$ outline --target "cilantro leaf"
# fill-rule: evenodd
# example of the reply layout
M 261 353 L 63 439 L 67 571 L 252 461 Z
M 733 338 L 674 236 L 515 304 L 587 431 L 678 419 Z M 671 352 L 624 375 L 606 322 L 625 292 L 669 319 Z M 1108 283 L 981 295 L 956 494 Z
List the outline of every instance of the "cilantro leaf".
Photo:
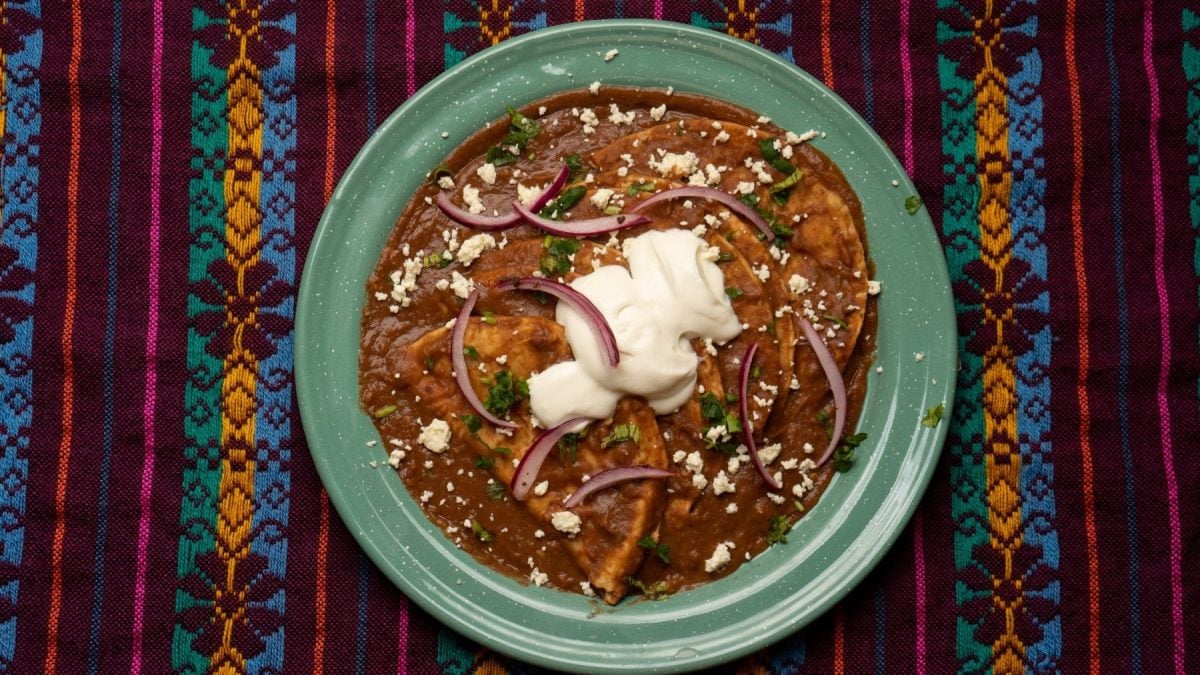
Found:
M 577 185 L 566 189 L 555 199 L 542 208 L 539 214 L 543 217 L 557 220 L 565 213 L 576 205 L 583 197 L 586 193 L 587 189 L 584 185 Z
M 640 429 L 635 423 L 614 425 L 610 434 L 601 443 L 601 448 L 606 449 L 612 445 L 624 442 L 640 443 L 641 434 Z
M 479 360 L 480 356 L 478 350 L 474 346 L 468 345 L 463 348 L 463 353 L 467 358 L 475 360 Z
M 573 153 L 564 160 L 569 169 L 568 182 L 573 182 L 584 173 L 585 167 L 579 154 Z
M 458 416 L 468 430 L 473 435 L 475 434 L 481 429 L 482 423 L 481 417 L 471 414 L 462 414 Z
M 579 251 L 581 246 L 580 240 L 572 238 L 558 237 L 547 235 L 543 241 L 543 253 L 539 263 L 539 267 L 543 274 L 549 277 L 559 277 L 568 273 L 572 265 L 571 257 Z
M 652 600 L 662 600 L 669 596 L 665 582 L 659 581 L 652 585 L 647 585 L 640 580 L 634 577 L 626 577 L 625 582 L 638 589 L 645 598 Z
M 494 464 L 494 459 L 481 455 L 476 458 L 474 465 L 481 470 L 489 470 L 493 468 Z
M 921 419 L 921 424 L 929 428 L 934 428 L 938 426 L 944 414 L 944 403 L 940 403 L 936 406 L 930 407 L 926 412 L 925 416 Z
M 388 404 L 375 409 L 371 414 L 377 419 L 382 419 L 394 414 L 398 408 L 395 404 Z
M 629 185 L 626 191 L 626 196 L 634 197 L 643 192 L 647 193 L 652 192 L 657 188 L 656 183 L 652 181 L 647 181 L 643 182 L 636 182 Z
M 485 529 L 476 519 L 472 521 L 471 529 L 479 540 L 485 543 L 490 543 L 495 537 L 492 533 Z
M 573 465 L 576 461 L 579 448 L 579 443 L 582 437 L 582 432 L 568 433 L 561 438 L 556 445 L 560 461 L 564 464 Z
M 906 210 L 909 215 L 915 215 L 920 209 L 923 203 L 919 196 L 912 195 L 905 199 L 904 205 Z
M 483 404 L 487 410 L 498 417 L 506 414 L 517 404 L 528 397 L 528 385 L 527 381 L 514 376 L 508 370 L 501 370 L 495 374 L 486 399 Z
M 744 292 L 740 289 L 736 287 L 728 287 L 725 289 L 725 293 L 732 301 L 744 295 Z
M 497 501 L 505 500 L 507 493 L 507 489 L 503 483 L 495 481 L 487 484 L 485 490 L 486 495 L 490 500 Z
M 861 432 L 845 437 L 840 444 L 834 451 L 833 460 L 835 470 L 841 473 L 848 471 L 853 465 L 855 452 L 856 448 L 867 438 L 866 432 Z
M 778 543 L 787 543 L 787 532 L 790 530 L 791 526 L 786 516 L 779 515 L 772 518 L 770 522 L 769 529 L 766 535 L 766 540 L 769 546 Z
M 665 564 L 669 564 L 669 546 L 665 544 L 655 541 L 649 534 L 640 539 L 637 543 L 639 547 L 649 550 L 654 554 Z

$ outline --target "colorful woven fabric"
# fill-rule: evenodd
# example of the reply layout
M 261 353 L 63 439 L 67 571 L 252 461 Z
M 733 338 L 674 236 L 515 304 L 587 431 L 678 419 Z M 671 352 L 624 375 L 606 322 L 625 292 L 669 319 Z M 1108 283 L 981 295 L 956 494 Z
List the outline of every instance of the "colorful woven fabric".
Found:
M 439 2 L 228 0 L 72 2 L 0 1 L 0 544 L 0 672 L 503 673 L 532 669 L 467 642 L 412 605 L 368 562 L 329 505 L 308 456 L 293 394 L 292 338 L 298 274 L 322 209 L 346 164 L 386 115 L 447 66 L 511 36 L 585 18 L 646 17 L 689 23 L 754 41 L 822 78 L 876 127 L 914 178 L 945 245 L 959 315 L 961 366 L 947 449 L 916 517 L 876 571 L 823 619 L 736 665 L 746 673 L 1200 672 L 1200 187 L 1200 6 L 1144 1 L 858 0 L 574 0 L 446 0 Z

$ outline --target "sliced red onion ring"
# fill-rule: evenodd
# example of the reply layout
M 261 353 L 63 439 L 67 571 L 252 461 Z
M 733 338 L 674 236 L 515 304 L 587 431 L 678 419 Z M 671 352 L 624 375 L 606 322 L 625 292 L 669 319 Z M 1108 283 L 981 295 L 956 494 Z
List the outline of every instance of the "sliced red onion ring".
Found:
M 513 208 L 525 221 L 538 228 L 555 235 L 576 237 L 600 234 L 644 224 L 651 222 L 649 217 L 638 215 L 619 214 L 612 216 L 566 222 L 562 222 L 542 217 L 532 210 L 524 206 L 518 201 L 513 201 Z
M 841 441 L 847 415 L 847 398 L 845 384 L 840 370 L 833 356 L 809 321 L 801 317 L 799 321 L 800 326 L 817 357 L 827 378 L 833 395 L 835 410 L 835 419 L 830 441 L 828 446 L 817 462 L 818 468 L 828 461 Z
M 636 465 L 613 468 L 606 470 L 589 479 L 575 492 L 565 500 L 563 504 L 565 508 L 570 509 L 580 504 L 591 494 L 617 484 L 633 480 L 670 478 L 673 474 L 671 472 L 644 465 Z
M 551 183 L 530 205 L 529 209 L 534 212 L 538 212 L 552 199 L 559 193 L 566 183 L 570 173 L 570 167 L 564 164 L 555 178 Z
M 451 356 L 452 365 L 456 381 L 462 393 L 470 405 L 480 416 L 496 426 L 508 428 L 516 428 L 515 423 L 498 418 L 487 410 L 477 396 L 471 384 L 469 377 L 469 371 L 464 353 L 464 344 L 466 328 L 472 311 L 479 297 L 479 289 L 474 289 L 468 296 L 455 322 L 452 333 Z
M 773 241 L 776 235 L 763 217 L 750 206 L 742 202 L 734 196 L 715 188 L 696 186 L 685 186 L 660 192 L 637 204 L 629 212 L 636 213 L 655 204 L 666 201 L 683 198 L 697 198 L 715 201 L 725 206 L 738 215 L 755 225 L 764 235 L 768 242 Z
M 782 487 L 769 472 L 759 456 L 754 437 L 749 410 L 749 378 L 753 359 L 756 354 L 758 346 L 756 342 L 751 344 L 745 353 L 740 370 L 739 381 L 740 415 L 744 441 L 747 446 L 753 465 L 760 476 L 772 490 L 780 490 Z
M 565 284 L 548 279 L 535 277 L 527 277 L 518 279 L 511 279 L 500 282 L 493 289 L 498 292 L 517 290 L 539 291 L 552 295 L 565 302 L 581 315 L 592 331 L 604 352 L 610 367 L 618 367 L 620 357 L 615 336 L 606 319 L 600 311 L 586 296 Z
M 441 190 L 436 199 L 436 204 L 449 218 L 459 224 L 472 229 L 487 231 L 496 231 L 510 228 L 521 222 L 521 215 L 515 212 L 499 216 L 488 216 L 472 213 L 455 205 L 450 199 L 447 192 Z
M 510 486 L 513 496 L 518 500 L 524 500 L 536 481 L 537 476 L 544 461 L 552 449 L 564 435 L 573 431 L 580 425 L 588 422 L 588 418 L 578 417 L 568 420 L 556 426 L 542 432 L 522 458 L 519 463 L 512 479 Z

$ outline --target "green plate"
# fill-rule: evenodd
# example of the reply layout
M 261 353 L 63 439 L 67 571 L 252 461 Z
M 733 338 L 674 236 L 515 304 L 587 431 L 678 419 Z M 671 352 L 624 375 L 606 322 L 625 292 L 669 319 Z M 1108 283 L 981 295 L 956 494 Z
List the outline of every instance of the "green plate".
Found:
M 932 474 L 950 419 L 932 430 L 918 424 L 927 407 L 953 401 L 956 360 L 955 318 L 943 252 L 925 210 L 909 216 L 903 202 L 916 191 L 898 162 L 872 130 L 844 102 L 809 75 L 762 49 L 716 32 L 670 23 L 635 20 L 575 23 L 539 31 L 504 42 L 462 62 L 427 85 L 390 116 L 354 159 L 324 212 L 309 253 L 300 289 L 295 348 L 298 394 L 305 432 L 317 469 L 339 514 L 370 557 L 409 598 L 459 633 L 496 650 L 538 665 L 573 671 L 685 670 L 721 663 L 760 648 L 813 621 L 852 589 L 884 555 L 912 514 Z M 817 506 L 791 531 L 788 544 L 773 547 L 728 577 L 659 602 L 630 602 L 603 612 L 580 595 L 527 586 L 486 569 L 453 545 L 421 512 L 394 471 L 386 467 L 384 448 L 365 445 L 379 436 L 357 405 L 357 349 L 363 288 L 399 212 L 428 169 L 476 129 L 502 114 L 506 105 L 521 104 L 563 90 L 588 86 L 594 79 L 609 84 L 667 87 L 718 97 L 747 106 L 798 132 L 813 128 L 826 133 L 813 143 L 837 162 L 863 201 L 870 248 L 880 282 L 877 372 L 872 372 L 859 429 L 870 434 L 852 471 L 836 477 Z M 621 54 L 607 63 L 602 54 L 615 47 Z

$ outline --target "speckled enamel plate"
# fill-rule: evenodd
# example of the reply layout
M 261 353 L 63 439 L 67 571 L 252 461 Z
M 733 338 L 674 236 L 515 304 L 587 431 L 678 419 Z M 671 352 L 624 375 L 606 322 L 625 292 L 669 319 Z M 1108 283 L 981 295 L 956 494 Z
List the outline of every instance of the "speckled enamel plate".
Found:
M 909 216 L 903 203 L 915 190 L 898 162 L 872 130 L 846 104 L 809 75 L 760 48 L 715 32 L 671 23 L 621 20 L 570 24 L 514 38 L 466 60 L 431 82 L 391 115 L 350 164 L 323 216 L 309 252 L 300 290 L 295 351 L 299 399 L 305 431 L 315 464 L 338 512 L 370 557 L 407 596 L 453 629 L 496 650 L 539 665 L 574 671 L 678 671 L 714 665 L 754 651 L 806 625 L 842 598 L 882 558 L 912 514 L 933 472 L 949 420 L 931 430 L 918 423 L 927 407 L 952 403 L 957 342 L 950 290 L 941 248 L 925 210 Z M 864 204 L 870 250 L 884 291 L 879 298 L 878 355 L 858 429 L 870 434 L 852 471 L 836 477 L 816 508 L 795 526 L 786 545 L 776 545 L 726 578 L 658 602 L 627 602 L 616 608 L 597 607 L 582 596 L 525 585 L 489 570 L 452 545 L 424 515 L 384 460 L 386 450 L 365 444 L 378 438 L 369 418 L 357 408 L 357 351 L 364 284 L 403 205 L 429 169 L 468 135 L 511 106 L 598 81 L 609 84 L 667 87 L 729 100 L 768 115 L 785 128 L 825 132 L 815 144 L 838 163 Z M 615 47 L 620 56 L 607 63 L 602 54 Z

